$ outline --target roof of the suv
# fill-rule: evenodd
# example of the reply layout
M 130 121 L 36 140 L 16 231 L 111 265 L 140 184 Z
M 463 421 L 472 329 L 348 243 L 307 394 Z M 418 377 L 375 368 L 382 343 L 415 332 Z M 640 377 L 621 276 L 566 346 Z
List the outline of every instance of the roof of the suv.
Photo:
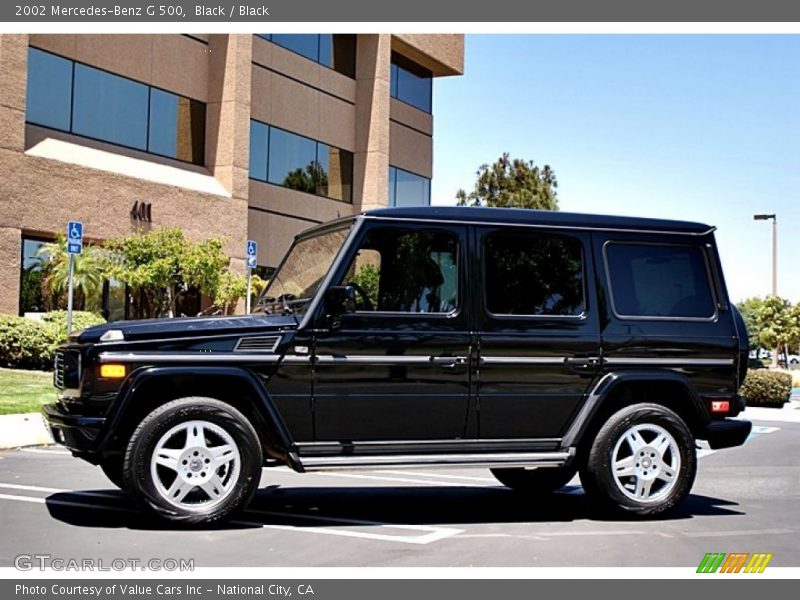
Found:
M 671 220 L 631 217 L 627 217 L 509 208 L 443 207 L 416 207 L 414 208 L 382 208 L 370 210 L 363 213 L 365 217 L 417 220 L 426 220 L 474 223 L 522 225 L 534 225 L 581 229 L 622 230 L 701 235 L 713 231 L 714 227 L 702 223 Z

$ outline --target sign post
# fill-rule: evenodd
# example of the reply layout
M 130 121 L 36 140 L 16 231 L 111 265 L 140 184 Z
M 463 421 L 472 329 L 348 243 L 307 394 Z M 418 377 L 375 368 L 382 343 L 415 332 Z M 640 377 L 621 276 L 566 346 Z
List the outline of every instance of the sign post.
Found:
M 73 282 L 74 276 L 74 267 L 75 255 L 80 254 L 82 250 L 83 226 L 81 222 L 73 221 L 69 221 L 67 228 L 67 252 L 69 256 L 68 291 L 68 298 L 67 317 L 66 332 L 68 336 L 72 329 L 73 298 L 74 288 Z
M 251 278 L 253 269 L 255 269 L 257 265 L 257 242 L 253 240 L 248 240 L 246 245 L 247 263 L 247 280 L 246 303 L 246 314 L 250 314 L 251 308 Z

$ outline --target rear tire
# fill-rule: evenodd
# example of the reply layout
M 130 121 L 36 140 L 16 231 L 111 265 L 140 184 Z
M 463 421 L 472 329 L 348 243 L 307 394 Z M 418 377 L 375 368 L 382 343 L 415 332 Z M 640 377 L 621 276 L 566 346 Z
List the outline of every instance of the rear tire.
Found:
M 577 471 L 577 467 L 566 467 L 518 468 L 501 468 L 491 469 L 492 473 L 499 482 L 517 492 L 529 495 L 542 495 L 551 493 L 563 487 L 573 478 Z
M 694 439 L 687 425 L 676 413 L 661 405 L 644 403 L 626 407 L 611 415 L 598 432 L 580 469 L 580 477 L 586 494 L 614 513 L 646 517 L 656 517 L 668 513 L 684 500 L 689 493 L 695 478 L 697 462 Z
M 134 498 L 161 518 L 171 522 L 190 524 L 206 524 L 226 519 L 249 503 L 259 484 L 263 461 L 261 446 L 255 430 L 246 417 L 231 405 L 215 399 L 200 397 L 186 397 L 160 406 L 145 417 L 134 432 L 126 450 L 123 471 L 125 488 Z

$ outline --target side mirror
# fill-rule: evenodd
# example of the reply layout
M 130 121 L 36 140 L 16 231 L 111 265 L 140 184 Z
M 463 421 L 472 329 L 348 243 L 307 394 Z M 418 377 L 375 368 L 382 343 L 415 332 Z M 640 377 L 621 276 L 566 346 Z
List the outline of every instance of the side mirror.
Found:
M 343 286 L 333 286 L 328 289 L 325 295 L 325 308 L 326 316 L 332 328 L 335 328 L 341 325 L 341 317 L 346 314 L 354 313 L 356 309 L 356 292 L 354 287 L 349 285 Z

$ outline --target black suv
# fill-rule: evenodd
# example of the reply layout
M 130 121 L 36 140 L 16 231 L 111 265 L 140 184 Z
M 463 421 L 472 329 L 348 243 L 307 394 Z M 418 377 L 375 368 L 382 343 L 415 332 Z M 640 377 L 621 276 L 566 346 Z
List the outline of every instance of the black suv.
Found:
M 752 424 L 733 419 L 744 407 L 738 391 L 748 368 L 748 342 L 742 319 L 727 296 L 712 228 L 699 223 L 508 209 L 418 208 L 375 210 L 315 227 L 297 236 L 250 316 L 117 322 L 75 333 L 57 352 L 54 376 L 61 396 L 44 410 L 56 441 L 102 469 L 112 481 L 165 519 L 193 523 L 221 519 L 250 502 L 264 467 L 287 465 L 297 471 L 392 467 L 489 467 L 501 483 L 522 493 L 544 493 L 560 488 L 579 471 L 583 487 L 600 505 L 631 515 L 661 515 L 688 495 L 696 474 L 696 440 L 707 440 L 712 449 L 743 445 Z

